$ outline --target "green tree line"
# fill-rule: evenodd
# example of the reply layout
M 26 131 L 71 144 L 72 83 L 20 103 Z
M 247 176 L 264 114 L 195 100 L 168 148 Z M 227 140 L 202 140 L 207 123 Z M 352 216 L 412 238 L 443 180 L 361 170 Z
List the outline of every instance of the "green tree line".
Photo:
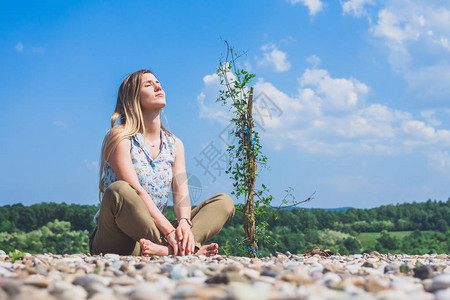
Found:
M 258 218 L 257 222 L 267 221 L 267 233 L 259 248 L 262 256 L 277 252 L 301 253 L 315 246 L 326 248 L 342 254 L 357 253 L 372 251 L 415 254 L 434 253 L 450 253 L 450 199 L 445 202 L 429 200 L 421 203 L 408 203 L 389 205 L 368 209 L 359 209 L 351 208 L 345 211 L 338 211 L 319 209 L 282 209 L 277 211 L 278 219 L 269 213 Z M 15 249 L 31 252 L 74 253 L 88 251 L 88 236 L 96 225 L 91 221 L 99 206 L 88 205 L 44 203 L 27 206 L 20 204 L 0 206 L 0 249 L 7 251 Z M 236 214 L 213 240 L 221 245 L 222 253 L 233 255 L 244 255 L 242 241 L 244 234 L 242 227 L 242 212 L 237 205 Z M 376 238 L 376 243 L 372 246 L 364 248 L 358 239 L 358 235 L 364 232 L 382 232 L 381 236 Z M 395 238 L 388 233 L 392 231 L 413 231 L 401 239 Z M 167 217 L 171 220 L 175 218 L 172 207 L 169 207 Z

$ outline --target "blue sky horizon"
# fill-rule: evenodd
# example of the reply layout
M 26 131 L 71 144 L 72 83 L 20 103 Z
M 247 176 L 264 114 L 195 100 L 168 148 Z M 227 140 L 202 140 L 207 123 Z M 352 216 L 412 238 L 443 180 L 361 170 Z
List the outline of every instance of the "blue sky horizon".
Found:
M 232 113 L 215 101 L 221 86 L 215 71 L 226 52 L 225 39 L 238 51 L 246 51 L 247 55 L 239 59 L 239 66 L 257 75 L 254 81 L 257 126 L 270 169 L 262 169 L 256 185 L 265 184 L 275 197 L 274 205 L 279 205 L 289 186 L 298 201 L 315 193 L 313 200 L 300 206 L 327 208 L 345 207 L 368 208 L 390 204 L 436 200 L 446 201 L 450 196 L 450 62 L 450 3 L 442 0 L 423 1 L 351 0 L 332 1 L 318 0 L 195 2 L 174 1 L 170 4 L 153 1 L 58 1 L 0 1 L 0 104 L 1 147 L 0 152 L 0 204 L 55 202 L 98 204 L 98 171 L 101 143 L 109 127 L 120 83 L 128 74 L 147 67 L 155 73 L 167 95 L 162 123 L 184 142 L 192 204 L 194 205 L 220 191 L 231 194 L 232 182 L 224 172 L 225 134 Z

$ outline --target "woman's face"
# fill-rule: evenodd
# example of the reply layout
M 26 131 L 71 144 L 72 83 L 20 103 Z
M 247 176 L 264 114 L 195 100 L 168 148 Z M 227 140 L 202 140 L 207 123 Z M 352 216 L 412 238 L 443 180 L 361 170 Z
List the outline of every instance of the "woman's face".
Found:
M 143 111 L 148 110 L 159 110 L 166 106 L 165 94 L 158 80 L 153 74 L 149 73 L 145 73 L 142 77 L 142 84 L 140 96 L 140 101 L 141 107 Z

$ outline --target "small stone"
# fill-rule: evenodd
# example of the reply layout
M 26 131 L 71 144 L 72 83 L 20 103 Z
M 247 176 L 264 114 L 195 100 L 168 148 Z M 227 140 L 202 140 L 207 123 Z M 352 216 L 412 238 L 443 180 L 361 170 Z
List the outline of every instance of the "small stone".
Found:
M 170 272 L 170 275 L 172 279 L 179 280 L 188 277 L 188 269 L 184 266 L 180 264 L 178 264 L 174 266 Z
M 260 273 L 258 271 L 251 269 L 243 269 L 240 273 L 240 274 L 245 276 L 250 279 L 256 279 L 260 277 Z
M 35 269 L 31 267 L 27 266 L 25 269 L 26 272 L 27 270 L 28 274 L 32 275 L 34 274 L 38 274 L 39 272 Z
M 110 284 L 113 285 L 117 285 L 126 286 L 135 285 L 135 281 L 133 278 L 126 276 L 122 276 L 117 278 L 116 278 L 112 280 Z
M 423 265 L 419 267 L 414 269 L 414 277 L 419 278 L 422 280 L 427 279 L 432 277 L 433 273 L 433 272 L 432 268 L 428 265 Z
M 263 265 L 261 264 L 263 264 L 261 260 L 257 258 L 252 258 L 250 261 L 251 264 L 256 266 L 258 267 Z
M 264 270 L 260 275 L 262 276 L 266 276 L 275 278 L 280 276 L 280 274 L 276 272 L 269 270 Z
M 182 284 L 178 284 L 176 288 L 174 295 L 173 293 L 174 298 L 188 298 L 192 297 L 192 294 L 195 293 L 196 289 L 196 285 L 195 285 L 188 283 L 184 283 Z
M 95 263 L 96 259 L 97 258 L 91 257 L 87 256 L 89 257 L 85 257 L 84 260 L 86 263 Z
M 104 257 L 104 258 L 115 261 L 120 260 L 120 256 L 117 254 L 107 253 L 109 254 L 105 254 Z
M 173 263 L 174 261 L 175 260 L 167 256 L 163 256 L 163 258 L 162 258 L 165 263 Z
M 341 280 L 340 276 L 331 272 L 328 272 L 324 274 L 324 275 L 321 279 L 321 280 L 326 286 L 330 287 L 334 287 L 340 283 L 341 281 Z
M 17 279 L 5 278 L 1 278 L 0 276 L 0 288 L 1 288 L 7 293 L 10 295 L 14 295 L 19 293 L 20 291 L 21 281 Z
M 329 272 L 333 272 L 335 273 L 340 272 L 344 272 L 345 269 L 340 265 L 336 264 L 327 264 L 325 263 L 321 265 L 324 267 L 323 273 Z
M 286 263 L 288 261 L 288 257 L 287 256 L 283 254 L 278 252 L 277 255 L 276 262 L 282 264 Z
M 108 294 L 113 294 L 113 292 L 111 289 L 104 285 L 100 283 L 96 282 L 92 282 L 82 287 L 88 292 L 88 295 L 89 299 L 93 295 L 97 293 Z
M 52 294 L 59 299 L 67 300 L 78 299 L 86 299 L 88 295 L 88 294 L 85 289 L 84 289 L 80 286 L 75 286 L 69 283 L 61 281 L 59 281 L 54 283 L 51 293 Z
M 214 287 L 203 287 L 199 288 L 198 288 L 189 296 L 193 298 L 204 299 L 225 299 L 227 295 L 226 289 L 220 286 Z
M 230 282 L 239 282 L 248 284 L 249 282 L 249 280 L 244 276 L 237 272 L 226 272 L 225 275 L 229 283 Z
M 442 273 L 446 267 L 447 266 L 443 265 L 439 264 L 440 265 L 435 265 L 433 269 L 435 269 L 433 270 L 439 273 Z
M 309 270 L 311 273 L 323 273 L 324 269 L 324 266 L 321 264 L 317 263 L 312 265 L 311 266 Z
M 33 286 L 27 285 L 23 285 L 20 289 L 20 293 L 11 298 L 17 300 L 21 299 L 40 300 L 56 300 L 55 296 L 50 295 L 48 291 L 45 289 L 41 289 Z
M 65 257 L 61 259 L 61 262 L 68 263 L 82 263 L 85 261 L 81 258 L 79 257 L 75 257 L 76 256 L 72 257 Z
M 294 283 L 299 286 L 302 285 L 310 283 L 312 280 L 312 279 L 307 277 L 305 274 L 293 273 L 285 273 L 281 278 L 282 280 Z
M 367 261 L 363 263 L 362 267 L 371 268 L 376 268 L 376 267 L 375 263 Z
M 439 290 L 447 289 L 450 288 L 450 274 L 442 274 L 440 275 L 439 275 L 434 278 L 430 288 L 432 292 Z
M 134 289 L 133 293 L 131 293 L 130 298 L 134 300 L 167 300 L 171 299 L 170 294 L 164 292 L 163 290 L 163 286 L 160 284 L 150 282 L 146 282 L 144 283 L 140 283 L 135 286 Z
M 25 279 L 23 282 L 23 283 L 27 285 L 31 285 L 40 288 L 47 288 L 50 284 L 50 282 L 45 278 L 33 277 L 29 276 L 31 277 Z
M 397 262 L 393 263 L 386 265 L 384 269 L 384 273 L 398 273 L 400 272 L 400 268 L 401 264 Z
M 86 274 L 88 275 L 80 276 L 76 277 L 73 282 L 74 285 L 79 285 L 84 287 L 89 284 L 96 283 L 100 284 L 104 286 L 108 286 L 110 283 L 111 279 L 107 277 L 101 276 L 94 274 Z
M 318 262 L 318 258 L 316 257 L 310 257 L 310 258 L 306 260 L 305 264 L 314 264 Z
M 105 293 L 99 292 L 101 293 L 96 293 L 91 297 L 88 299 L 93 300 L 117 300 L 119 299 L 112 294 L 110 293 Z
M 349 271 L 347 272 L 350 272 L 350 274 L 360 274 L 360 267 L 358 265 L 354 264 L 347 264 L 346 266 L 345 264 L 345 269 Z
M 0 276 L 5 277 L 12 277 L 11 274 L 13 274 L 11 271 L 6 268 L 4 268 L 0 266 Z
M 219 274 L 210 278 L 205 281 L 205 283 L 210 284 L 226 284 L 230 282 L 236 282 L 249 283 L 249 281 L 246 277 L 239 274 L 238 272 L 228 271 L 223 274 Z
M 266 299 L 266 296 L 263 291 L 261 291 L 250 285 L 239 282 L 234 282 L 229 285 L 227 290 L 228 290 L 231 295 L 231 299 L 242 300 L 255 300 Z
M 439 300 L 446 300 L 450 299 L 450 288 L 445 289 L 439 290 L 434 294 L 436 298 L 434 299 Z
M 367 291 L 376 293 L 381 291 L 389 289 L 389 283 L 387 280 L 380 278 L 369 278 L 366 283 L 366 289 Z
M 233 265 L 229 265 L 222 269 L 224 270 L 221 271 L 225 272 L 229 272 L 227 271 L 234 272 L 238 272 L 243 268 L 241 264 L 231 264 Z

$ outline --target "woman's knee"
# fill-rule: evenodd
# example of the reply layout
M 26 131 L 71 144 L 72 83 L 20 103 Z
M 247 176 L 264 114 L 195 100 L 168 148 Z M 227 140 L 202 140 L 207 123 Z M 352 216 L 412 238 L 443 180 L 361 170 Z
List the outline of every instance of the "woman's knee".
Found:
M 134 191 L 133 187 L 127 182 L 122 180 L 118 180 L 109 185 L 105 192 L 103 196 L 102 202 L 106 200 L 106 201 L 120 198 L 128 199 L 130 197 L 123 197 L 128 193 Z
M 220 200 L 224 210 L 230 217 L 230 218 L 234 216 L 235 212 L 235 205 L 233 200 L 228 194 L 224 193 L 219 193 L 218 195 L 221 200 Z

